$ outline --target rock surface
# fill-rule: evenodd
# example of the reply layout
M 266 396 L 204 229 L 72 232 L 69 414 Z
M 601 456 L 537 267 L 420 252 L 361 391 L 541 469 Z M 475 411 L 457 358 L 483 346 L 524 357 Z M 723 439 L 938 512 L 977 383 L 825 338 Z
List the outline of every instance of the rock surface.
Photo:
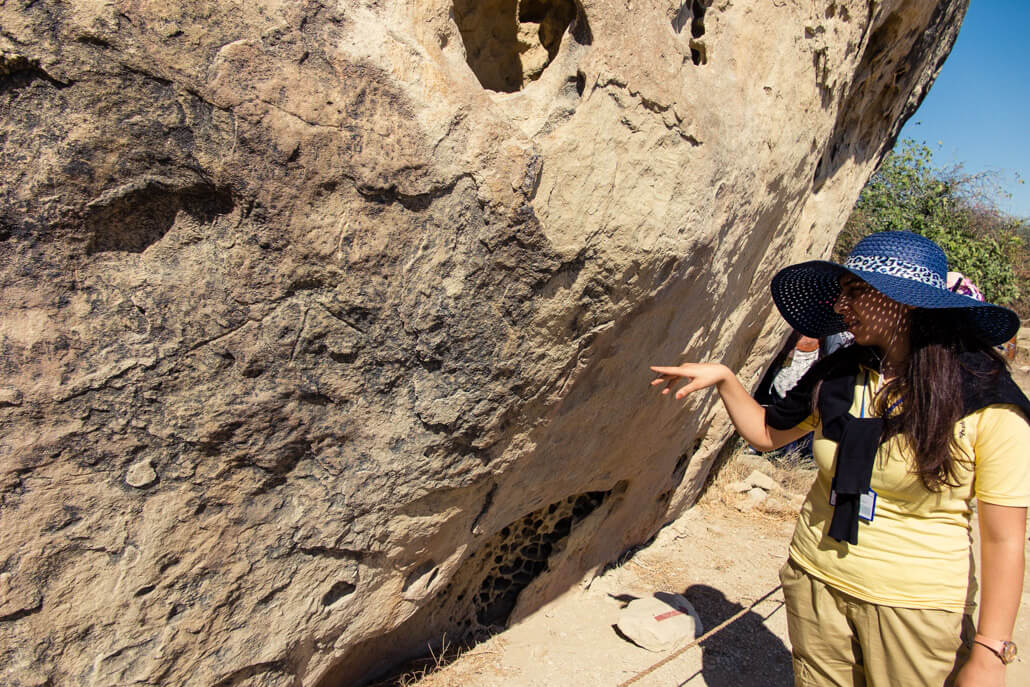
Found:
M 91 0 L 73 3 L 15 0 L 0 4 L 0 290 L 0 684 L 333 686 L 357 684 L 441 636 L 490 628 L 524 616 L 691 505 L 729 427 L 709 392 L 677 404 L 652 394 L 646 365 L 686 358 L 723 359 L 751 381 L 783 339 L 765 285 L 789 261 L 826 254 L 859 189 L 936 74 L 957 33 L 967 0 L 785 0 L 773 3 L 424 0 L 413 2 Z
M 689 601 L 683 595 L 666 592 L 656 592 L 653 596 L 633 599 L 620 611 L 617 626 L 622 635 L 637 645 L 650 651 L 661 652 L 681 647 L 702 635 L 704 631 L 700 616 Z
M 750 487 L 754 487 L 769 492 L 782 490 L 780 484 L 774 479 L 765 473 L 758 470 L 753 470 L 744 480 Z

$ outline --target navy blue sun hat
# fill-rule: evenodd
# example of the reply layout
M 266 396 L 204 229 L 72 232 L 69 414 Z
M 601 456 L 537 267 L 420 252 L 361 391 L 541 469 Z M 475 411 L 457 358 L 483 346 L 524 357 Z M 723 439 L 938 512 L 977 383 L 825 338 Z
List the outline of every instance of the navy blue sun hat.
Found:
M 913 307 L 952 311 L 958 323 L 973 328 L 986 343 L 996 346 L 1014 337 L 1020 325 L 1018 316 L 1011 310 L 950 291 L 946 285 L 947 260 L 943 250 L 931 240 L 912 232 L 897 231 L 873 234 L 862 239 L 854 248 L 843 265 L 825 261 L 811 261 L 784 268 L 773 277 L 771 285 L 773 299 L 782 316 L 798 331 L 804 335 L 819 338 L 847 330 L 845 321 L 832 309 L 841 292 L 839 280 L 843 274 L 852 274 L 893 300 Z

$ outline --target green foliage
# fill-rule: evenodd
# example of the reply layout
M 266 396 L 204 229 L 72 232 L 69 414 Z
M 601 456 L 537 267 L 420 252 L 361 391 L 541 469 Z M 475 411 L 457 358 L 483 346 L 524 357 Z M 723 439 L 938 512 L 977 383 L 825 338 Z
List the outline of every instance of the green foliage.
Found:
M 1030 315 L 1030 273 L 1027 268 L 1030 251 L 1030 225 L 1027 220 L 1009 216 L 999 210 L 993 200 L 998 191 L 990 173 L 962 174 L 960 168 L 945 170 L 935 166 L 930 148 L 910 140 L 904 140 L 886 156 L 863 190 L 835 245 L 834 258 L 841 261 L 862 236 L 881 231 L 906 230 L 921 234 L 937 242 L 948 256 L 949 269 L 961 272 L 975 282 L 989 301 L 1013 308 L 1024 318 Z

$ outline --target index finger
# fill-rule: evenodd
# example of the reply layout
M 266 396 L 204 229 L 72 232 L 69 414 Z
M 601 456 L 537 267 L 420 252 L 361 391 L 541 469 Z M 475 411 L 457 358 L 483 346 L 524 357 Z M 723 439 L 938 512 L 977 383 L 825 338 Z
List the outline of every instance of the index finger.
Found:
M 677 367 L 650 366 L 650 369 L 656 373 L 662 375 L 685 376 L 681 368 Z

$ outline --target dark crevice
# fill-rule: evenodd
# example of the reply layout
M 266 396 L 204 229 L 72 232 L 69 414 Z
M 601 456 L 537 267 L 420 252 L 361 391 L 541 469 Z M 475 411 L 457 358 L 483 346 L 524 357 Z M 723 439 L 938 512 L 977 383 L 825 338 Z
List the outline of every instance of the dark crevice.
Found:
M 310 547 L 300 547 L 297 549 L 299 553 L 310 556 L 329 558 L 337 560 L 341 560 L 358 561 L 362 559 L 362 553 L 358 551 L 348 549 L 322 546 L 314 546 Z
M 673 16 L 671 22 L 674 32 L 680 34 L 689 23 L 691 36 L 696 39 L 701 38 L 705 33 L 705 14 L 712 0 L 684 0 Z
M 110 43 L 106 40 L 97 36 L 89 34 L 83 35 L 76 38 L 76 41 L 80 43 L 93 46 L 104 49 L 108 49 L 112 47 Z
M 31 608 L 22 609 L 6 615 L 0 615 L 0 622 L 14 622 L 42 611 L 43 601 L 41 597 L 39 602 Z
M 672 475 L 682 474 L 684 471 L 690 460 L 691 454 L 683 454 L 677 461 L 674 467 Z
M 255 605 L 258 606 L 263 606 L 268 604 L 275 597 L 289 586 L 290 582 L 287 582 L 283 584 L 275 586 L 258 600 Z
M 284 297 L 289 297 L 303 292 L 312 291 L 318 291 L 324 289 L 326 286 L 323 280 L 317 277 L 311 276 L 304 276 L 288 284 L 284 289 Z
M 442 367 L 442 361 L 437 358 L 421 357 L 420 355 L 417 359 L 418 364 L 425 370 L 428 372 L 438 372 Z
M 407 575 L 402 591 L 406 591 L 416 584 L 428 576 L 430 576 L 427 582 L 423 586 L 429 586 L 438 573 L 438 566 L 433 560 L 428 560 L 416 567 L 412 572 Z
M 293 470 L 302 458 L 313 453 L 311 443 L 306 439 L 297 439 L 285 445 L 278 453 L 275 460 L 269 465 L 258 464 L 258 466 L 278 476 L 284 476 Z
M 700 39 L 706 34 L 705 15 L 712 0 L 684 0 L 671 19 L 672 28 L 676 34 L 681 34 L 684 28 L 689 24 L 690 28 L 690 38 L 688 42 L 692 63 L 697 66 L 707 64 L 708 59 L 706 43 Z
M 351 594 L 356 590 L 356 586 L 352 583 L 343 580 L 335 582 L 322 598 L 322 606 L 329 606 L 337 602 L 341 599 Z
M 334 362 L 342 364 L 349 364 L 354 363 L 358 356 L 358 352 L 346 353 L 329 352 L 328 355 Z
M 134 74 L 146 80 L 153 81 L 164 88 L 171 89 L 173 84 L 171 80 L 146 71 L 142 69 L 126 65 L 122 65 L 123 69 L 130 74 Z
M 181 560 L 176 556 L 171 556 L 160 562 L 158 572 L 163 575 L 168 569 L 178 564 Z M 198 507 L 197 515 L 201 513 L 206 509 L 206 504 L 202 504 L 202 507 Z
M 214 446 L 220 445 L 232 438 L 235 433 L 245 423 L 242 421 L 232 421 L 222 425 L 216 430 L 209 435 L 205 443 Z
M 203 184 L 177 189 L 160 180 L 147 178 L 109 197 L 91 203 L 84 224 L 89 239 L 87 254 L 114 251 L 140 253 L 161 239 L 173 226 L 180 212 L 184 212 L 202 225 L 210 224 L 216 217 L 229 213 L 233 207 L 232 197 L 228 191 Z
M 707 64 L 707 50 L 703 44 L 695 44 L 692 42 L 690 49 L 692 63 L 697 66 Z
M 45 527 L 44 530 L 51 533 L 61 531 L 72 525 L 81 521 L 82 517 L 79 513 L 79 509 L 65 504 L 62 508 L 62 516 L 56 519 Z
M 579 45 L 588 46 L 592 45 L 592 33 L 584 10 L 581 3 L 577 0 L 576 4 L 577 10 L 576 17 L 570 29 L 570 33 L 573 38 Z
M 695 38 L 699 38 L 705 34 L 704 18 L 707 8 L 706 4 L 698 0 L 692 0 L 692 9 L 693 17 L 691 23 L 691 35 Z
M 36 81 L 41 81 L 57 89 L 62 89 L 70 86 L 73 82 L 63 82 L 55 78 L 40 67 L 38 61 L 21 56 L 0 57 L 0 94 L 14 90 L 18 90 L 29 86 Z
M 472 524 L 470 529 L 474 534 L 483 517 L 484 517 L 489 510 L 493 502 L 497 489 L 497 485 L 494 484 L 485 497 L 484 503 Z
M 303 391 L 298 392 L 298 400 L 304 403 L 325 407 L 332 403 L 332 399 L 328 396 L 324 394 L 312 391 L 303 390 Z

